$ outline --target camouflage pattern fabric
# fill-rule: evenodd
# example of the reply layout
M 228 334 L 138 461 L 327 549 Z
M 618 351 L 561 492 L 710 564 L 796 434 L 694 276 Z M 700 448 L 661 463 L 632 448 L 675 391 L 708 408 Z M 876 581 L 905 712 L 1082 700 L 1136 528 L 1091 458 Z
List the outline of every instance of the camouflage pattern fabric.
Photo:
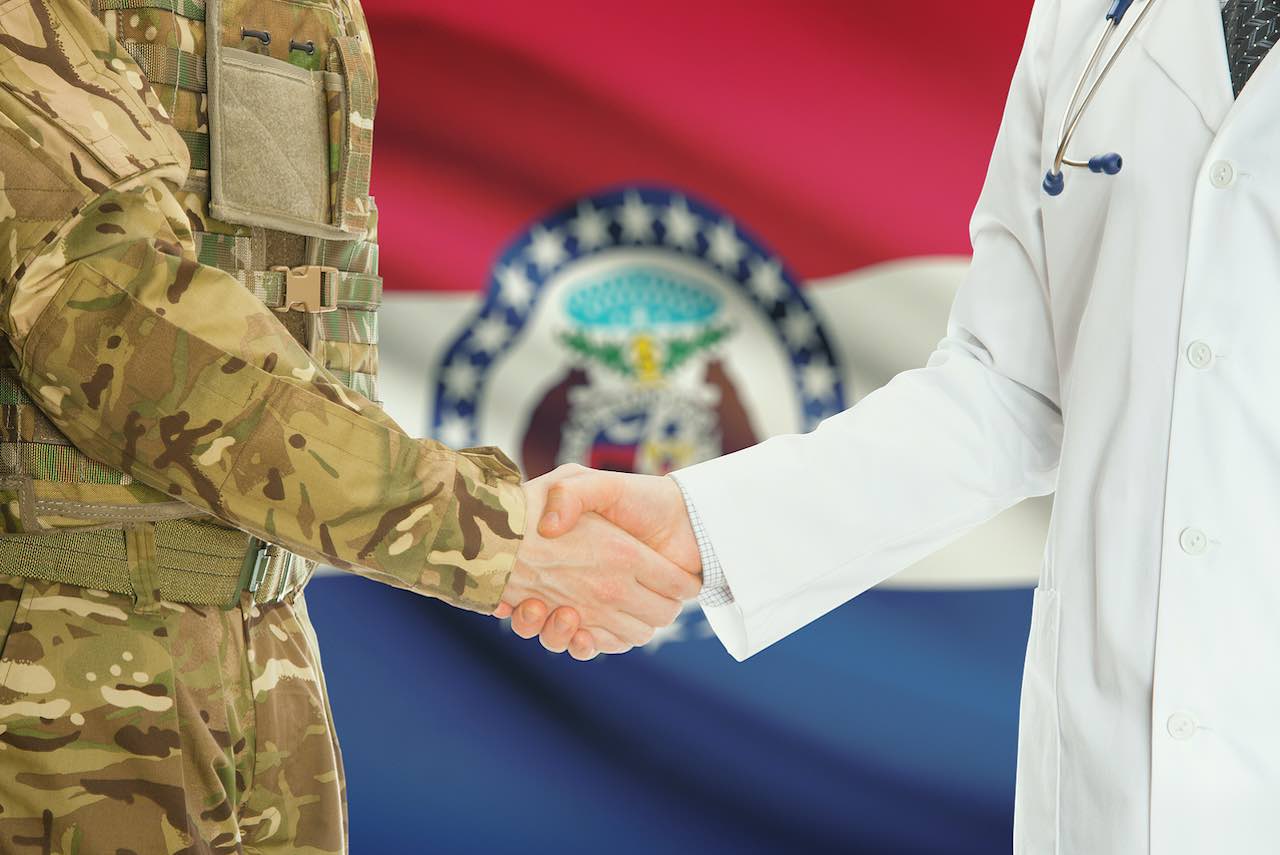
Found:
M 154 63 L 171 71 L 172 85 L 151 86 L 134 56 L 113 30 L 145 25 L 128 0 L 97 0 L 102 20 L 78 0 L 0 0 L 0 325 L 23 388 L 56 429 L 82 452 L 128 477 L 117 485 L 96 485 L 93 504 L 129 509 L 173 500 L 297 553 L 485 613 L 499 602 L 525 523 L 516 467 L 495 449 L 454 450 L 408 436 L 378 405 L 342 384 L 235 276 L 199 262 L 192 228 L 234 234 L 234 227 L 196 219 L 202 200 L 190 191 L 191 135 L 208 131 L 198 104 L 176 96 L 199 86 L 199 70 L 177 58 Z M 369 39 L 356 3 L 235 1 L 241 20 L 268 14 L 272 25 L 328 45 L 319 27 L 336 18 L 367 52 Z M 171 20 L 166 31 L 149 24 L 141 32 L 159 48 L 185 51 L 195 46 L 202 5 L 195 0 L 148 0 Z M 0 517 L 27 532 L 49 524 L 19 512 Z M 269 49 L 290 52 L 285 38 L 273 40 Z M 193 20 L 173 24 L 179 6 Z
M 376 208 L 365 190 L 377 80 L 367 29 L 357 0 L 225 0 L 223 20 L 206 23 L 204 0 L 0 0 L 0 361 L 0 565 L 0 853 L 335 853 L 347 850 L 343 776 L 316 645 L 300 591 L 280 603 L 219 610 L 165 602 L 136 605 L 130 597 L 22 577 L 15 548 L 5 549 L 4 534 L 110 529 L 124 522 L 191 517 L 196 525 L 235 526 L 308 558 L 486 613 L 499 602 L 525 523 L 517 470 L 496 448 L 452 450 L 410 437 L 372 400 L 377 363 L 374 302 L 323 316 L 273 312 L 254 290 L 269 266 L 323 264 L 374 281 L 377 275 Z M 368 229 L 361 240 L 324 242 L 217 220 L 208 211 L 207 36 L 312 69 L 341 69 L 347 89 L 326 106 L 335 135 L 334 218 Z M 272 31 L 270 45 L 241 35 L 240 27 Z
M 305 855 L 346 852 L 347 838 L 343 773 L 314 636 L 303 598 L 261 607 L 246 601 L 228 612 L 167 603 L 154 613 L 133 612 L 131 598 L 16 577 L 0 577 L 0 632 L 8 631 L 0 651 L 0 852 L 10 855 L 93 855 L 97 853 L 287 853 Z

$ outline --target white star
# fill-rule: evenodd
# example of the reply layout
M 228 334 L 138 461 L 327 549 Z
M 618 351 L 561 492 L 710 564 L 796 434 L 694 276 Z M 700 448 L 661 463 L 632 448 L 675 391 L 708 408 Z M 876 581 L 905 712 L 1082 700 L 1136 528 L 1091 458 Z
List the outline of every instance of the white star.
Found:
M 699 223 L 698 218 L 689 210 L 686 200 L 682 197 L 677 197 L 661 218 L 665 228 L 665 241 L 674 246 L 687 249 L 695 248 Z
M 653 214 L 636 193 L 630 192 L 625 198 L 622 208 L 620 220 L 624 237 L 637 241 L 643 241 L 651 238 Z
M 522 264 L 517 263 L 503 268 L 497 274 L 502 296 L 506 303 L 518 311 L 522 311 L 527 308 L 533 298 L 533 284 L 528 278 Z
M 719 222 L 713 227 L 709 241 L 708 255 L 711 259 L 722 267 L 731 270 L 735 268 L 742 258 L 744 251 L 744 244 L 737 238 L 734 225 L 731 220 L 724 220 Z
M 541 226 L 534 226 L 529 251 L 529 255 L 540 271 L 544 273 L 549 272 L 565 260 L 567 254 L 563 244 L 563 238 L 558 231 L 545 229 Z
M 455 362 L 445 369 L 443 379 L 446 390 L 453 398 L 467 397 L 474 391 L 479 375 L 478 369 L 468 361 L 463 360 Z
M 450 415 L 444 420 L 439 431 L 438 438 L 444 444 L 452 448 L 466 447 L 471 440 L 471 432 L 470 427 L 464 419 L 455 415 Z
M 751 289 L 765 306 L 771 306 L 783 298 L 787 291 L 781 276 L 781 264 L 776 258 L 765 259 L 753 258 L 748 262 L 749 272 L 749 278 Z
M 830 366 L 824 364 L 811 362 L 805 365 L 802 371 L 802 386 L 806 396 L 813 398 L 827 398 L 835 387 L 835 375 Z
M 814 328 L 813 319 L 797 305 L 790 306 L 785 318 L 781 322 L 784 336 L 793 349 L 798 349 L 807 345 L 811 338 Z
M 504 319 L 495 315 L 481 320 L 473 329 L 472 338 L 478 351 L 490 354 L 495 353 L 506 341 L 508 337 L 508 327 Z
M 577 215 L 568 228 L 578 240 L 579 251 L 588 251 L 604 245 L 609 241 L 608 229 L 609 221 L 587 200 L 578 205 Z

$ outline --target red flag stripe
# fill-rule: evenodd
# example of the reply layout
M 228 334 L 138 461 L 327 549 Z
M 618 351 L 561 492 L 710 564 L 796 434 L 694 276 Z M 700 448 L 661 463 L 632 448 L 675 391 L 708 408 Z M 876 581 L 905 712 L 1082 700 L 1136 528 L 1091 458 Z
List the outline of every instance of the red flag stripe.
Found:
M 777 249 L 807 279 L 898 257 L 968 251 L 966 224 L 982 180 L 1030 4 L 989 1 L 914 3 L 908 15 L 899 4 L 830 3 L 483 3 L 448 0 L 365 0 L 381 74 L 374 185 L 381 212 L 384 272 L 390 289 L 462 290 L 483 288 L 492 259 L 517 230 L 552 207 L 602 187 L 637 180 L 682 186 L 736 215 Z

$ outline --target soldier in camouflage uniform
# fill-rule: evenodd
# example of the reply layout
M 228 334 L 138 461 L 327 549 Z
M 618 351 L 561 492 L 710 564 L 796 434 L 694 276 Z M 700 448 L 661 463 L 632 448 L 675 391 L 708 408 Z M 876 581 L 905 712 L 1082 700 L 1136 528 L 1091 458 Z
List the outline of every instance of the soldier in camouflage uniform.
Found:
M 583 532 L 618 566 L 649 568 L 648 592 L 593 582 L 591 561 L 569 566 L 558 587 L 538 588 L 554 561 L 521 555 L 527 497 L 514 465 L 494 448 L 453 450 L 406 434 L 376 403 L 377 210 L 367 192 L 377 74 L 359 0 L 0 0 L 0 639 L 0 853 L 343 852 L 347 844 L 341 761 L 302 589 L 318 561 L 487 614 L 529 598 L 572 603 L 615 651 L 643 641 L 697 589 L 696 579 L 610 531 Z M 573 601 L 574 592 L 590 588 L 614 608 Z

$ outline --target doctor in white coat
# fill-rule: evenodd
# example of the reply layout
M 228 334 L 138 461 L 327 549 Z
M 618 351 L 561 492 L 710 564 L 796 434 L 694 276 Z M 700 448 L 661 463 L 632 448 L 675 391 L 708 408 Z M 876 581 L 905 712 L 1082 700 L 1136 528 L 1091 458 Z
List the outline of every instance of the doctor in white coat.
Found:
M 707 617 L 729 652 L 740 660 L 772 644 L 1025 498 L 1057 491 L 1034 605 L 1021 700 L 1014 851 L 1020 855 L 1248 854 L 1280 851 L 1280 55 L 1259 59 L 1275 30 L 1276 0 L 1244 0 L 1235 18 L 1265 20 L 1238 37 L 1254 57 L 1228 56 L 1220 0 L 1157 0 L 1136 25 L 1147 0 L 1138 0 L 1117 32 L 1137 27 L 1083 113 L 1066 153 L 1071 160 L 1117 150 L 1124 164 L 1115 176 L 1066 167 L 1064 192 L 1050 196 L 1041 182 L 1053 170 L 1063 116 L 1104 21 L 1105 0 L 1036 0 L 985 185 L 972 219 L 973 266 L 954 303 L 947 332 L 925 367 L 905 372 L 808 435 L 782 437 L 678 472 L 673 479 L 561 470 L 543 532 L 567 527 L 582 510 L 597 510 L 671 553 L 687 553 L 696 526 Z

